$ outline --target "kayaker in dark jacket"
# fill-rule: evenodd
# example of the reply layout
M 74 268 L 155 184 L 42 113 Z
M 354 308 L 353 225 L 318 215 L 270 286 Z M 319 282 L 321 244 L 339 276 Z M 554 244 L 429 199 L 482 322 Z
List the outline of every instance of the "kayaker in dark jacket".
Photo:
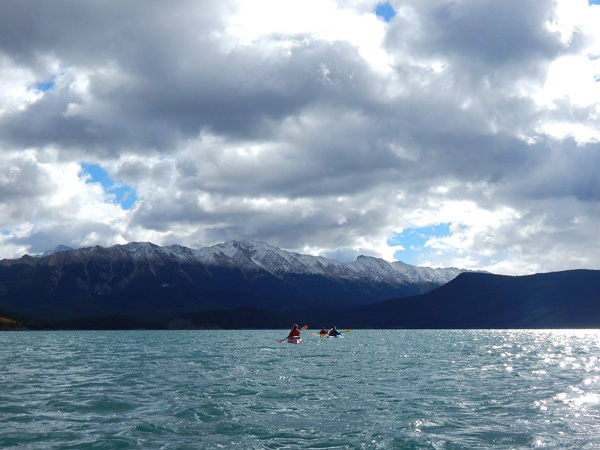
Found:
M 321 332 L 320 330 L 319 334 L 324 335 L 328 334 L 328 332 L 326 328 L 324 327 L 322 327 Z
M 339 335 L 342 334 L 338 332 L 335 326 L 333 326 L 329 332 L 329 336 L 333 336 L 334 337 Z

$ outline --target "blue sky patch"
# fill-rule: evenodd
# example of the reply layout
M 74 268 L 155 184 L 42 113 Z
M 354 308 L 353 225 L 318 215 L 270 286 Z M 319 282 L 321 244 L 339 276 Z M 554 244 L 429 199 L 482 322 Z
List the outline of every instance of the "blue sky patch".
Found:
M 419 265 L 425 258 L 431 250 L 425 247 L 426 242 L 433 237 L 441 237 L 450 235 L 450 223 L 443 223 L 435 226 L 416 228 L 407 228 L 401 233 L 397 234 L 392 238 L 388 240 L 387 244 L 391 246 L 398 245 L 402 245 L 406 250 L 400 250 L 394 253 L 395 258 L 408 264 Z
M 100 183 L 106 192 L 114 196 L 116 202 L 120 204 L 123 209 L 128 210 L 134 205 L 137 200 L 137 196 L 134 189 L 126 185 L 115 182 L 101 166 L 96 164 L 81 163 L 82 170 L 92 178 L 87 181 L 89 183 Z
M 390 4 L 386 2 L 378 5 L 375 10 L 375 14 L 380 17 L 381 17 L 387 22 L 389 22 L 396 14 L 396 12 Z
M 589 0 L 589 4 L 592 5 L 600 5 L 600 0 Z
M 50 81 L 46 82 L 39 82 L 35 84 L 35 89 L 42 92 L 46 92 L 54 88 L 55 86 L 55 82 L 53 81 Z

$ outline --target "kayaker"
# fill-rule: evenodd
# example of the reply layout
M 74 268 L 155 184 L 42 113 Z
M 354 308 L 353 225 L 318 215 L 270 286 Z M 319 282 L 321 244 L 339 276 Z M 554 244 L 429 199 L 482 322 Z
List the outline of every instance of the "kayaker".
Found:
M 329 332 L 329 336 L 330 336 L 334 337 L 339 335 L 342 334 L 338 332 L 335 326 L 333 326 Z
M 300 338 L 301 332 L 297 324 L 294 324 L 292 329 L 289 334 L 288 333 L 287 339 L 296 339 Z
M 328 333 L 327 329 L 324 327 L 322 327 L 321 331 L 318 333 L 321 335 L 327 335 Z

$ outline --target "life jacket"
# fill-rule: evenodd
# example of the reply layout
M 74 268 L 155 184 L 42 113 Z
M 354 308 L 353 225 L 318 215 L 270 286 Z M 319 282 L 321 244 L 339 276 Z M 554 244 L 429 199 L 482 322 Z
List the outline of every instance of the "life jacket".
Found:
M 298 329 L 296 329 L 291 331 L 288 337 L 299 337 L 301 334 L 300 330 Z

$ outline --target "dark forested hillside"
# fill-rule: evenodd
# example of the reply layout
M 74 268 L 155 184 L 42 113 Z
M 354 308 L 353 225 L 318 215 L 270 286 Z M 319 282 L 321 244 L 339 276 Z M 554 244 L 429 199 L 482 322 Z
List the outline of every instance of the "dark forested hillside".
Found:
M 359 327 L 442 328 L 600 328 L 600 271 L 584 270 L 569 271 L 513 277 L 481 273 L 465 273 L 443 286 L 423 295 L 389 300 L 349 311 L 337 313 L 338 321 L 343 318 L 349 326 Z

